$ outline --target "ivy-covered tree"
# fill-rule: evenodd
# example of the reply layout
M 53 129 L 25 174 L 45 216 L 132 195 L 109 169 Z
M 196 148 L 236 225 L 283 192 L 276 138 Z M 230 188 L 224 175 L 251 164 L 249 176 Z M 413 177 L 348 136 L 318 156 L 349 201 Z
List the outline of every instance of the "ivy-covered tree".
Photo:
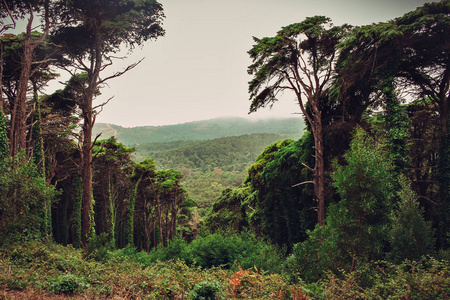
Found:
M 0 109 L 0 162 L 4 160 L 8 156 L 9 150 L 8 144 L 9 144 L 7 133 L 6 123 L 6 119 L 4 113 Z
M 95 201 L 95 222 L 97 234 L 107 233 L 110 240 L 114 246 L 116 233 L 117 213 L 125 198 L 128 196 L 130 182 L 127 176 L 127 171 L 132 164 L 131 155 L 134 151 L 134 148 L 128 148 L 124 145 L 118 142 L 114 136 L 106 140 L 97 141 L 94 145 L 93 150 L 94 157 L 93 170 L 94 185 L 93 186 L 93 193 Z
M 306 231 L 312 229 L 316 222 L 314 216 L 315 212 L 310 208 L 314 206 L 313 191 L 306 185 L 301 185 L 297 183 L 311 180 L 306 171 L 301 169 L 302 164 L 310 163 L 313 139 L 309 131 L 299 141 L 285 140 L 268 146 L 249 169 L 246 185 L 249 185 L 252 196 L 247 202 L 247 209 L 251 227 L 256 228 L 273 243 L 290 248 L 296 243 L 303 241 L 306 237 Z
M 249 84 L 250 99 L 252 103 L 249 112 L 254 112 L 260 108 L 269 105 L 273 105 L 278 99 L 278 95 L 284 91 L 291 91 L 295 95 L 302 113 L 310 126 L 314 141 L 315 159 L 313 167 L 306 166 L 313 174 L 314 193 L 317 201 L 318 222 L 321 226 L 325 224 L 325 170 L 322 113 L 321 108 L 330 91 L 335 64 L 338 56 L 337 46 L 346 33 L 348 26 L 331 26 L 331 19 L 321 16 L 309 17 L 303 22 L 289 25 L 280 30 L 275 37 L 254 38 L 256 43 L 248 53 L 253 60 L 253 64 L 249 66 L 248 71 L 253 77 Z
M 245 229 L 248 225 L 246 203 L 251 194 L 249 186 L 242 186 L 234 189 L 228 188 L 222 191 L 221 195 L 214 201 L 205 221 L 205 224 L 211 232 L 224 231 L 222 232 L 233 231 L 239 233 Z
M 143 238 L 139 238 L 137 233 L 139 228 L 144 228 L 140 232 L 144 232 L 143 236 L 145 241 L 139 245 L 139 248 L 143 248 L 149 251 L 149 243 L 148 238 L 149 238 L 147 226 L 147 211 L 151 205 L 156 205 L 152 201 L 152 193 L 155 188 L 156 166 L 153 160 L 149 158 L 139 163 L 134 165 L 131 177 L 133 185 L 130 196 L 127 212 L 127 220 L 125 232 L 127 243 L 130 245 L 136 245 L 135 240 L 140 240 L 141 242 Z M 137 205 L 139 209 L 136 209 L 136 201 L 138 205 Z

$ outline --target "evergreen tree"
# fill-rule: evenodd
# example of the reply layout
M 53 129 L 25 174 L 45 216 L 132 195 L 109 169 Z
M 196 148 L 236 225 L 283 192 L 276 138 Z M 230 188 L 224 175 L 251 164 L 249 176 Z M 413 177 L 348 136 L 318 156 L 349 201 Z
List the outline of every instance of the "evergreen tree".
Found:
M 424 219 L 417 199 L 417 195 L 411 188 L 410 182 L 405 176 L 401 176 L 399 182 L 401 189 L 398 194 L 400 200 L 398 209 L 393 216 L 392 227 L 390 234 L 391 251 L 389 255 L 395 262 L 400 262 L 405 259 L 414 260 L 418 260 L 424 255 L 431 254 L 434 245 L 432 227 Z
M 358 261 L 382 259 L 387 236 L 387 229 L 390 222 L 393 209 L 392 199 L 394 182 L 393 173 L 393 166 L 390 158 L 381 145 L 360 128 L 357 127 L 349 150 L 343 155 L 347 165 L 335 165 L 335 170 L 332 175 L 333 183 L 341 199 L 331 210 L 327 218 L 327 224 L 338 236 L 338 247 L 344 256 L 349 255 L 351 260 L 351 271 L 355 270 Z

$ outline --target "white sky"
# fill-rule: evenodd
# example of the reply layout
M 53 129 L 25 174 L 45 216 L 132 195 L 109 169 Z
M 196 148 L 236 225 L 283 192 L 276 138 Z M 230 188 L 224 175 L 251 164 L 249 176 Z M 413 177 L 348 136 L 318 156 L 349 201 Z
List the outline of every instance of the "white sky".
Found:
M 109 72 L 118 71 L 143 57 L 144 61 L 134 69 L 120 77 L 109 81 L 109 86 L 102 89 L 102 95 L 96 100 L 96 104 L 114 96 L 97 118 L 97 122 L 111 123 L 128 127 L 150 125 L 167 125 L 226 116 L 247 116 L 250 104 L 248 90 L 248 82 L 251 78 L 247 73 L 247 66 L 252 63 L 246 51 L 251 49 L 253 42 L 252 36 L 261 37 L 272 36 L 284 26 L 303 21 L 307 16 L 322 15 L 330 17 L 336 25 L 347 23 L 353 25 L 362 25 L 389 20 L 402 15 L 429 1 L 415 0 L 224 0 L 159 0 L 163 5 L 166 18 L 163 26 L 166 31 L 166 35 L 148 43 L 141 49 L 137 49 L 123 62 L 118 62 L 109 68 Z M 292 97 L 286 97 L 271 109 L 267 108 L 250 116 L 255 118 L 270 117 L 290 117 L 299 110 Z

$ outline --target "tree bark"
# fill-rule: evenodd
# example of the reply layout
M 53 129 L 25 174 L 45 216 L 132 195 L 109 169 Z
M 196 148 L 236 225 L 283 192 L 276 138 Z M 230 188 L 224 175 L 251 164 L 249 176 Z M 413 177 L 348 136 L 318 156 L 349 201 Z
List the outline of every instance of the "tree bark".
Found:
M 26 149 L 26 102 L 28 87 L 28 83 L 31 71 L 31 68 L 33 53 L 37 45 L 31 40 L 31 27 L 33 20 L 33 15 L 31 15 L 27 25 L 26 37 L 23 48 L 23 55 L 21 59 L 21 71 L 20 73 L 16 97 L 11 115 L 10 145 L 10 156 L 15 156 L 20 151 Z
M 318 224 L 321 226 L 325 225 L 325 169 L 324 156 L 323 133 L 323 128 L 322 124 L 321 115 L 319 111 L 319 116 L 315 117 L 315 132 L 314 136 L 315 146 L 315 157 L 314 180 L 314 189 L 318 204 Z
M 81 156 L 81 167 L 82 189 L 82 212 L 81 216 L 82 230 L 81 228 L 82 242 L 83 246 L 86 245 L 89 234 L 90 229 L 92 225 L 90 214 L 91 207 L 92 201 L 92 173 L 91 169 L 92 151 L 91 145 L 92 133 L 92 101 L 86 98 L 85 105 L 88 107 L 83 110 L 84 123 L 82 128 L 83 136 Z

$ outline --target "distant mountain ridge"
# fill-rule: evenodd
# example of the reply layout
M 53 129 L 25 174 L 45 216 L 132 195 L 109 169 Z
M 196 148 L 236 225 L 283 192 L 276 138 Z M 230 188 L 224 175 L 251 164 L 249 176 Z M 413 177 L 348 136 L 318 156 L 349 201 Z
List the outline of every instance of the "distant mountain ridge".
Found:
M 135 146 L 141 144 L 193 140 L 207 140 L 231 136 L 236 136 L 260 133 L 267 133 L 285 135 L 295 138 L 299 138 L 302 134 L 304 126 L 304 122 L 302 118 L 271 119 L 251 120 L 243 118 L 219 118 L 201 121 L 197 121 L 174 125 L 154 126 L 144 126 L 128 128 L 108 123 L 99 123 L 95 124 L 93 132 L 94 136 L 101 133 L 101 139 L 105 139 L 115 135 L 118 141 L 128 146 Z

